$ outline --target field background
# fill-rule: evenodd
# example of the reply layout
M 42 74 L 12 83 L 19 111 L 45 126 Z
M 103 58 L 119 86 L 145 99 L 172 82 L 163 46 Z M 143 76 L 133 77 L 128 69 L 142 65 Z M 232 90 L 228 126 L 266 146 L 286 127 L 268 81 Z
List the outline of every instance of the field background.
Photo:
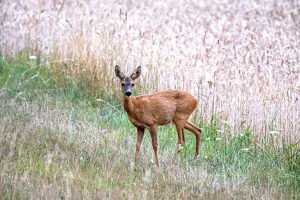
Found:
M 65 71 L 80 73 L 87 73 L 96 83 L 100 80 L 99 86 L 111 90 L 116 90 L 113 66 L 118 63 L 128 74 L 138 65 L 142 65 L 141 93 L 149 93 L 166 89 L 180 89 L 188 91 L 200 100 L 199 111 L 207 122 L 215 114 L 229 130 L 225 133 L 232 134 L 249 126 L 258 137 L 268 138 L 270 131 L 277 131 L 282 139 L 289 141 L 296 141 L 300 139 L 300 76 L 300 32 L 299 1 L 271 1 L 267 0 L 249 1 L 111 1 L 28 1 L 1 1 L 1 23 L 0 38 L 2 55 L 11 55 L 28 47 L 32 56 L 42 56 L 43 61 L 61 64 Z
M 74 199 L 78 198 L 93 199 L 151 199 L 155 198 L 178 199 L 204 198 L 209 199 L 255 198 L 264 199 L 299 199 L 300 169 L 299 146 L 300 134 L 300 2 L 295 0 L 218 1 L 95 1 L 67 1 L 1 0 L 0 5 L 0 46 L 1 50 L 0 81 L 0 195 L 6 199 Z M 172 155 L 177 141 L 174 127 L 168 126 L 159 129 L 160 158 L 163 166 L 163 172 L 157 172 L 153 162 L 153 154 L 149 135 L 144 139 L 139 166 L 136 172 L 130 171 L 135 147 L 136 132 L 123 111 L 119 83 L 114 73 L 116 63 L 129 75 L 137 66 L 142 65 L 142 76 L 138 79 L 135 95 L 151 93 L 167 89 L 181 89 L 189 92 L 199 99 L 200 106 L 191 120 L 205 130 L 200 151 L 200 158 L 194 161 L 194 136 L 187 134 L 187 142 L 172 173 L 164 170 Z

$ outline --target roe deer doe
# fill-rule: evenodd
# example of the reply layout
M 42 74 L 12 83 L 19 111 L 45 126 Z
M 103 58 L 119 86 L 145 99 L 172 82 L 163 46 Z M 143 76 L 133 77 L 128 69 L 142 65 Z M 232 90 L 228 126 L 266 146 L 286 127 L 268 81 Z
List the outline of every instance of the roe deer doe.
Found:
M 171 90 L 163 91 L 152 94 L 136 96 L 136 97 L 131 96 L 134 85 L 134 80 L 140 76 L 141 72 L 141 68 L 140 66 L 132 73 L 130 77 L 125 77 L 117 64 L 115 67 L 115 74 L 120 79 L 123 95 L 123 102 L 124 108 L 128 115 L 130 121 L 137 129 L 138 136 L 137 137 L 136 149 L 134 163 L 134 170 L 137 162 L 139 152 L 145 129 L 148 129 L 151 135 L 153 150 L 154 148 L 156 166 L 160 167 L 158 156 L 157 127 L 159 125 L 165 125 L 173 122 L 176 127 L 178 138 L 178 143 L 172 160 L 170 163 L 169 168 L 171 169 L 181 149 L 185 142 L 184 132 L 184 128 L 195 134 L 196 138 L 196 144 L 195 159 L 199 153 L 199 148 L 202 134 L 202 130 L 189 121 L 189 117 L 197 107 L 198 103 L 197 99 L 187 92 L 176 90 Z

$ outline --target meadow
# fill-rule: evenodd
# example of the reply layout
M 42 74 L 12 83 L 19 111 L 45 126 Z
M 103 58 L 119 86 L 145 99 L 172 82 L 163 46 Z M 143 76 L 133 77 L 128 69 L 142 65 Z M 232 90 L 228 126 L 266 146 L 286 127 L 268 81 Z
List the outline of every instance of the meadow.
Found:
M 1 51 L 0 76 L 0 199 L 296 199 L 300 198 L 300 160 L 299 156 L 300 128 L 300 6 L 298 1 L 184 1 L 93 1 L 24 1 L 0 1 L 0 45 Z M 163 169 L 159 172 L 155 166 L 150 136 L 146 134 L 143 142 L 137 172 L 131 169 L 135 149 L 136 131 L 129 121 L 123 108 L 119 83 L 114 74 L 115 63 L 119 65 L 128 74 L 137 66 L 142 65 L 142 74 L 136 84 L 135 95 L 151 93 L 166 89 L 179 89 L 191 92 L 199 101 L 199 107 L 191 120 L 204 130 L 199 159 L 193 159 L 195 149 L 194 136 L 186 130 L 186 143 L 177 161 L 173 171 L 167 171 L 166 167 L 172 157 L 177 141 L 174 125 L 159 127 L 159 154 Z
M 257 141 L 250 130 L 245 130 L 234 136 L 228 137 L 221 131 L 219 121 L 215 118 L 208 124 L 194 117 L 192 121 L 204 130 L 200 151 L 200 155 L 195 161 L 193 158 L 195 147 L 194 135 L 186 132 L 186 143 L 172 171 L 166 170 L 174 152 L 177 142 L 177 137 L 174 126 L 160 127 L 159 132 L 159 151 L 162 168 L 160 172 L 155 165 L 150 135 L 146 133 L 142 146 L 137 171 L 131 169 L 135 148 L 136 130 L 130 123 L 125 112 L 114 98 L 108 93 L 103 92 L 104 98 L 97 102 L 99 92 L 83 78 L 65 79 L 63 74 L 59 75 L 38 61 L 20 58 L 10 60 L 1 59 L 0 72 L 0 160 L 0 195 L 2 199 L 200 199 L 296 199 L 300 197 L 299 189 L 300 179 L 300 163 L 299 150 L 295 144 L 278 146 L 276 141 L 269 145 Z
M 1 55 L 11 55 L 28 48 L 32 56 L 41 56 L 44 63 L 56 63 L 56 69 L 64 71 L 68 75 L 75 72 L 80 76 L 87 73 L 95 86 L 107 89 L 113 93 L 118 93 L 112 67 L 118 65 L 128 73 L 141 64 L 143 68 L 143 76 L 140 81 L 138 93 L 149 93 L 166 89 L 181 89 L 190 92 L 200 100 L 199 113 L 208 122 L 213 114 L 221 119 L 227 134 L 231 135 L 249 126 L 255 135 L 268 141 L 272 134 L 287 142 L 295 142 L 299 141 L 300 107 L 299 97 L 300 87 L 300 42 L 299 1 L 270 0 L 246 1 L 157 1 L 77 1 L 61 0 L 51 1 L 19 0 L 1 2 Z

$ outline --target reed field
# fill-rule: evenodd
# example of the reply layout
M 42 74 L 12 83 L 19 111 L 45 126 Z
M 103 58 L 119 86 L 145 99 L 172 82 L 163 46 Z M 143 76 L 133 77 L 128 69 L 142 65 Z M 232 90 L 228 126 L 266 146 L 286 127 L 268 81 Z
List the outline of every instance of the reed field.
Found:
M 142 65 L 142 78 L 139 83 L 143 86 L 142 94 L 167 89 L 180 89 L 188 91 L 200 100 L 199 112 L 207 121 L 214 115 L 221 119 L 228 134 L 232 134 L 248 126 L 260 139 L 274 133 L 286 141 L 296 141 L 300 139 L 300 81 L 300 32 L 299 1 L 271 1 L 267 0 L 249 1 L 133 1 L 28 1 L 1 1 L 1 47 L 2 55 L 12 55 L 28 47 L 32 56 L 41 56 L 44 62 L 55 63 L 55 67 L 80 74 L 87 73 L 91 79 L 107 90 L 116 90 L 113 66 L 117 63 L 129 73 L 138 65 Z
M 161 1 L 123 1 L 19 0 L 14 1 L 2 0 L 0 6 L 0 199 L 300 199 L 300 2 L 296 0 L 216 1 L 171 0 Z M 137 170 L 131 170 L 135 150 L 136 130 L 130 123 L 123 108 L 120 84 L 113 70 L 116 63 L 128 75 L 138 66 L 142 66 L 142 75 L 137 81 L 134 95 L 145 94 L 168 89 L 186 90 L 199 100 L 199 106 L 191 121 L 204 130 L 199 159 L 193 160 L 195 145 L 194 136 L 186 131 L 187 141 L 179 156 L 173 171 L 167 171 L 166 167 L 173 155 L 177 141 L 177 135 L 173 124 L 159 128 L 159 153 L 162 166 L 161 171 L 156 168 L 149 134 L 145 134 Z

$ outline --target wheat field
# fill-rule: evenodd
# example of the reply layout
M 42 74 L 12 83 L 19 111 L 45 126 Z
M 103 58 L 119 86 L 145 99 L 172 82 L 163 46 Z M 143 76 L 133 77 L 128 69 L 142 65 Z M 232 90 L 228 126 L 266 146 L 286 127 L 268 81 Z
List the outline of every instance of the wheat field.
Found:
M 191 0 L 141 1 L 100 1 L 92 0 L 86 1 L 56 0 L 52 1 L 18 0 L 14 1 L 4 0 L 0 2 L 0 44 L 2 57 L 13 56 L 24 50 L 30 51 L 30 58 L 41 57 L 43 62 L 47 63 L 66 73 L 88 74 L 91 81 L 110 91 L 118 91 L 113 68 L 118 63 L 125 72 L 130 73 L 137 65 L 142 65 L 142 77 L 139 81 L 139 93 L 148 93 L 168 89 L 181 89 L 189 92 L 199 99 L 200 105 L 197 113 L 206 121 L 215 115 L 223 125 L 223 133 L 229 135 L 238 134 L 240 130 L 251 129 L 258 139 L 274 137 L 289 142 L 297 142 L 300 138 L 300 2 L 291 0 L 221 1 L 195 1 Z

